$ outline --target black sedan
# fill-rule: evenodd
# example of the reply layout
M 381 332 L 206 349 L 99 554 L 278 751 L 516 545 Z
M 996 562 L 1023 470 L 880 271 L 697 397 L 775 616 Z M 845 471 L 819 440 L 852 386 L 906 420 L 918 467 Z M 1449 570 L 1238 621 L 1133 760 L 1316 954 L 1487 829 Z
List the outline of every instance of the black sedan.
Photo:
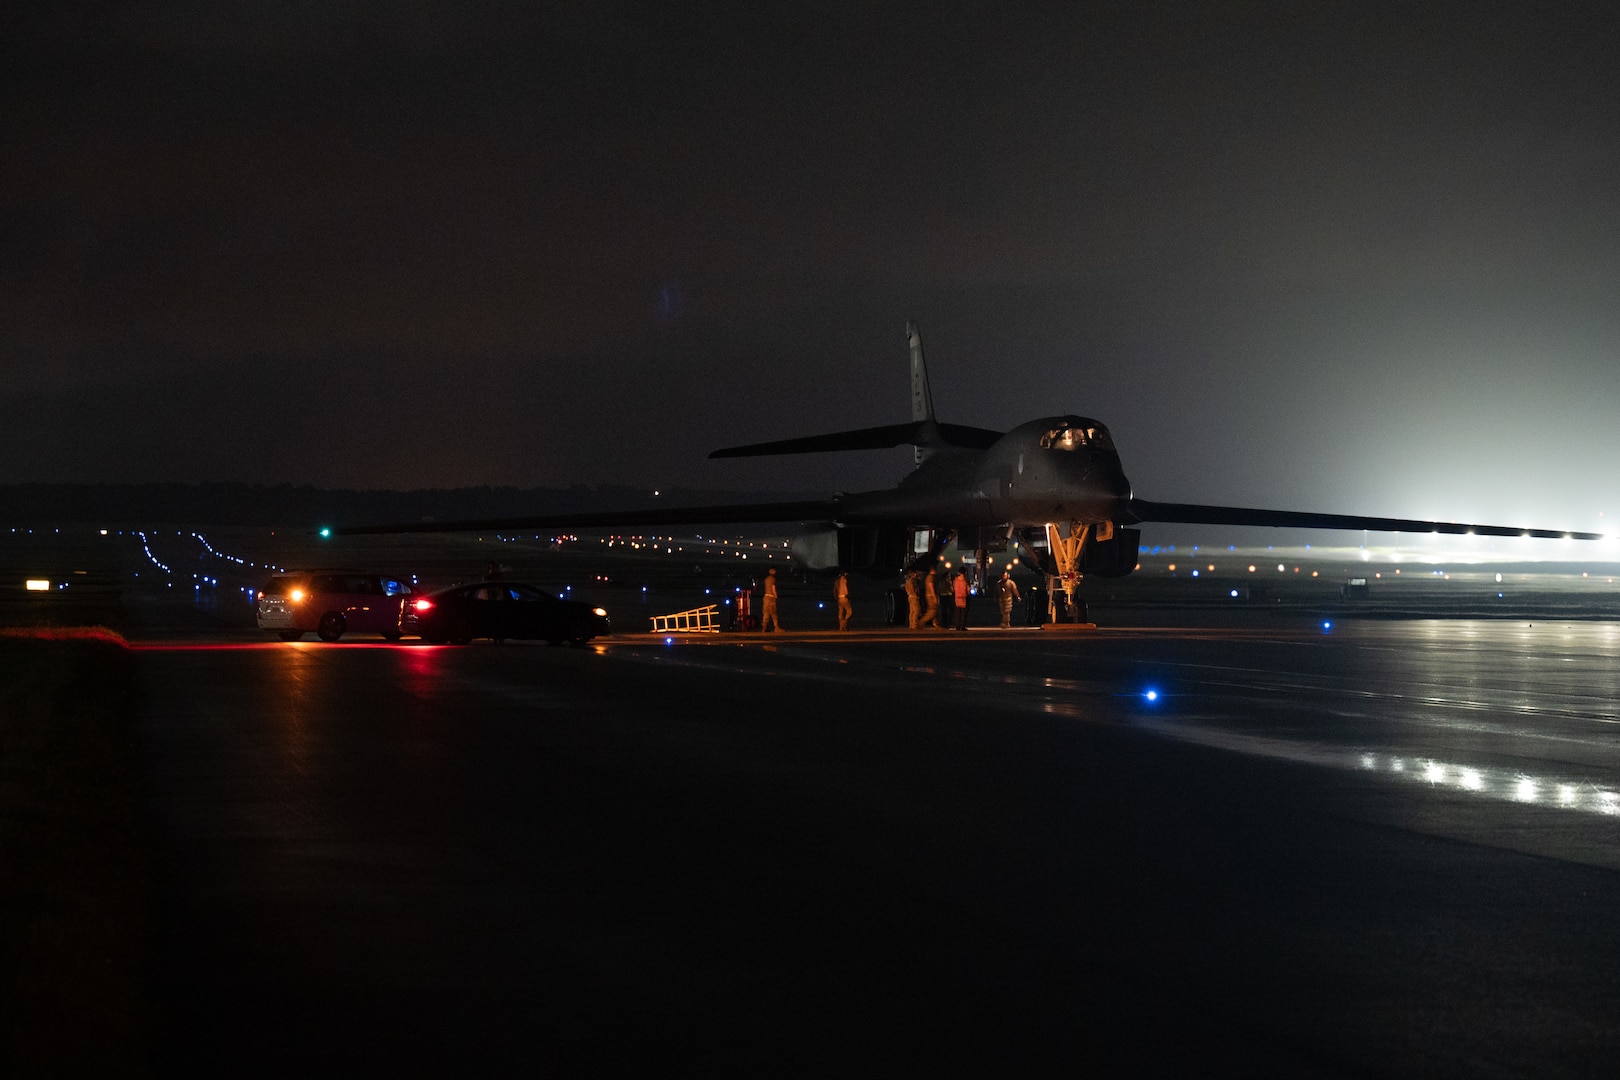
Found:
M 559 598 L 534 585 L 511 582 L 486 582 L 457 586 L 415 599 L 405 605 L 400 617 L 400 632 L 418 635 L 430 643 L 466 644 L 477 637 L 545 640 L 554 645 L 565 641 L 581 645 L 594 637 L 612 632 L 606 610 L 581 602 Z

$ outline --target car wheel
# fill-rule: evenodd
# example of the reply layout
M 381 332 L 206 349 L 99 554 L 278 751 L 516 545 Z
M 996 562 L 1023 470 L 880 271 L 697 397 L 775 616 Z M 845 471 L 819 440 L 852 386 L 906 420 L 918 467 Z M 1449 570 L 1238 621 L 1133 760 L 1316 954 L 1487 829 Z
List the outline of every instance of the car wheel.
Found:
M 568 637 L 569 643 L 577 647 L 582 647 L 586 645 L 592 636 L 588 628 L 583 624 L 576 624 L 570 628 Z
M 458 619 L 452 625 L 448 636 L 450 643 L 459 646 L 469 644 L 474 636 L 472 628 L 466 619 Z
M 401 639 L 402 635 L 399 631 L 385 631 L 382 635 L 385 640 L 389 642 L 397 642 Z
M 278 635 L 282 641 L 300 641 L 304 636 L 304 632 L 299 630 L 289 630 L 279 630 Z
M 330 611 L 321 616 L 316 631 L 319 638 L 327 642 L 336 642 L 344 633 L 346 626 L 345 618 L 340 612 Z

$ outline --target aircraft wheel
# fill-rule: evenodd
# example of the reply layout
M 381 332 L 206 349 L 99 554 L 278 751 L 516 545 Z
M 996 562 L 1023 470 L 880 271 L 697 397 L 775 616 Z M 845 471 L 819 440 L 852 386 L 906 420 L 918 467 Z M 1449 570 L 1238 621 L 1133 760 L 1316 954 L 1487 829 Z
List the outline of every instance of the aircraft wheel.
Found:
M 320 639 L 327 642 L 335 642 L 340 639 L 346 628 L 346 619 L 340 612 L 330 611 L 321 616 L 316 632 Z
M 304 636 L 304 631 L 290 630 L 282 630 L 277 633 L 282 641 L 300 641 Z

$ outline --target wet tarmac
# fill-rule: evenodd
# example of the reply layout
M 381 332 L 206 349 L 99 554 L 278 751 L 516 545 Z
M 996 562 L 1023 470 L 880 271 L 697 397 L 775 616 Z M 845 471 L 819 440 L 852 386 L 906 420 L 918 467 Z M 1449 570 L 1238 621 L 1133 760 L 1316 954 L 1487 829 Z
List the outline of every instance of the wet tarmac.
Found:
M 615 638 L 592 647 L 269 644 L 244 631 L 151 635 L 139 644 L 153 819 L 161 839 L 159 1072 L 463 1072 L 493 1069 L 886 1076 L 952 1072 L 1234 1075 L 1612 1076 L 1620 1056 L 1620 625 L 1608 621 L 1321 620 L 1296 613 L 1229 625 L 1051 634 L 1036 630 Z

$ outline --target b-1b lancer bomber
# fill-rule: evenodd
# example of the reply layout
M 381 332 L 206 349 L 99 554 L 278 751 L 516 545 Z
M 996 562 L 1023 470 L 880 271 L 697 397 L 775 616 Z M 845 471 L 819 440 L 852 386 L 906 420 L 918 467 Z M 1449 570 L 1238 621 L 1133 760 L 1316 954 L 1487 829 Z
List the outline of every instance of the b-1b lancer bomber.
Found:
M 920 335 L 910 323 L 911 422 L 716 450 L 712 458 L 889 448 L 908 444 L 915 447 L 914 469 L 892 489 L 836 494 L 825 500 L 639 510 L 471 521 L 349 527 L 332 530 L 334 534 L 485 530 L 510 530 L 787 522 L 802 525 L 790 549 L 803 566 L 816 571 L 852 570 L 884 575 L 933 565 L 954 539 L 964 550 L 1001 551 L 1015 543 L 1047 577 L 1051 597 L 1061 592 L 1072 612 L 1076 587 L 1084 576 L 1122 577 L 1137 568 L 1141 523 L 1179 523 L 1596 540 L 1601 534 L 1531 528 L 1149 501 L 1135 497 L 1107 426 L 1078 414 L 1033 419 L 1006 432 L 941 422 L 935 417 Z

